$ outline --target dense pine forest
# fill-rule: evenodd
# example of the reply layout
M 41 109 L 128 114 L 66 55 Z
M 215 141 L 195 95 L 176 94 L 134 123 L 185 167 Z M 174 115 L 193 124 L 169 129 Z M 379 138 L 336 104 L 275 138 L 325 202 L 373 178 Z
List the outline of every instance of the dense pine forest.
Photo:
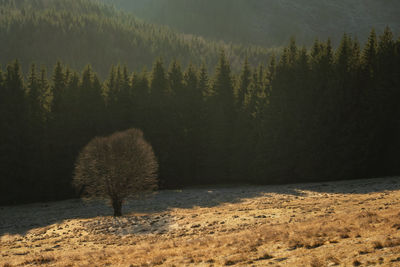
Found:
M 95 1 L 83 0 L 0 0 L 0 58 L 3 64 L 18 58 L 24 71 L 28 71 L 30 62 L 35 62 L 39 65 L 43 64 L 50 68 L 58 59 L 75 69 L 82 69 L 89 61 L 103 79 L 107 74 L 111 65 L 117 63 L 126 64 L 130 69 L 139 71 L 146 67 L 150 69 L 153 61 L 161 55 L 168 64 L 174 59 L 179 60 L 183 65 L 187 66 L 191 63 L 198 65 L 204 62 L 209 71 L 218 62 L 218 54 L 221 49 L 225 50 L 234 70 L 239 70 L 242 60 L 247 57 L 253 66 L 267 60 L 274 50 L 255 46 L 234 45 L 217 41 L 210 41 L 198 36 L 180 34 L 165 26 L 150 24 L 139 20 L 131 15 Z
M 152 69 L 132 72 L 124 65 L 115 65 L 105 67 L 110 70 L 105 80 L 99 77 L 97 67 L 85 66 L 81 72 L 71 68 L 64 62 L 57 62 L 52 70 L 38 64 L 49 61 L 50 57 L 31 65 L 28 72 L 23 72 L 20 61 L 3 62 L 0 79 L 0 204 L 61 199 L 80 195 L 71 188 L 72 173 L 77 155 L 84 145 L 95 136 L 107 135 L 116 131 L 133 127 L 142 129 L 146 138 L 153 146 L 160 165 L 160 187 L 165 188 L 176 188 L 187 185 L 218 183 L 281 183 L 331 180 L 394 175 L 399 175 L 398 152 L 400 148 L 400 75 L 400 42 L 387 27 L 383 34 L 377 36 L 373 29 L 364 45 L 350 36 L 344 35 L 338 47 L 333 48 L 330 41 L 315 41 L 310 49 L 298 46 L 293 38 L 281 52 L 279 57 L 272 57 L 255 68 L 244 59 L 240 73 L 232 72 L 232 64 L 224 51 L 220 50 L 214 70 L 210 72 L 205 64 L 190 64 L 174 60 L 167 64 L 165 59 L 159 58 L 153 62 Z M 0 22 L 3 35 L 6 24 L 14 32 L 32 25 L 22 13 L 16 11 L 21 20 L 18 24 Z M 29 13 L 32 20 L 40 23 L 53 16 L 52 11 L 42 13 Z M 24 46 L 24 40 L 12 40 L 16 44 Z M 63 16 L 69 17 L 68 13 L 55 15 L 54 20 Z M 8 57 L 0 56 L 2 61 L 16 55 L 11 53 Z M 7 15 L 0 18 L 4 20 L 13 18 Z M 84 19 L 76 19 L 82 23 L 90 23 Z M 60 47 L 60 56 L 67 51 Z M 91 59 L 83 56 L 79 62 Z M 53 21 L 55 29 L 61 24 Z
M 136 16 L 149 22 L 166 25 L 185 33 L 199 35 L 216 40 L 223 40 L 229 42 L 251 44 L 273 47 L 279 47 L 287 44 L 291 36 L 295 36 L 298 43 L 311 46 L 316 36 L 322 39 L 330 38 L 334 44 L 338 44 L 344 32 L 357 36 L 361 42 L 365 42 L 371 27 L 378 27 L 381 31 L 386 24 L 399 34 L 400 24 L 399 18 L 400 8 L 400 2 L 396 0 L 377 1 L 372 0 L 263 0 L 170 0 L 101 0 L 123 10 L 132 12 Z

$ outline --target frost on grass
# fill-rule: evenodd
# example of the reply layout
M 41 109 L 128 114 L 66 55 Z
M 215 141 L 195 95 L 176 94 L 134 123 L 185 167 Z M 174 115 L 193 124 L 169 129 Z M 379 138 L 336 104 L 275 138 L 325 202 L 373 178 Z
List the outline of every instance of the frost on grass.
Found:
M 0 266 L 5 264 L 18 265 L 37 264 L 57 266 L 76 265 L 115 265 L 128 266 L 133 263 L 138 266 L 162 264 L 167 266 L 232 265 L 245 266 L 249 265 L 262 266 L 270 265 L 293 266 L 321 266 L 325 264 L 349 266 L 361 265 L 394 265 L 399 262 L 400 248 L 400 202 L 400 184 L 398 178 L 389 178 L 318 184 L 304 184 L 281 186 L 256 186 L 196 188 L 180 190 L 161 191 L 151 198 L 131 200 L 125 204 L 125 216 L 113 218 L 109 208 L 102 201 L 84 202 L 76 200 L 2 208 L 0 250 Z

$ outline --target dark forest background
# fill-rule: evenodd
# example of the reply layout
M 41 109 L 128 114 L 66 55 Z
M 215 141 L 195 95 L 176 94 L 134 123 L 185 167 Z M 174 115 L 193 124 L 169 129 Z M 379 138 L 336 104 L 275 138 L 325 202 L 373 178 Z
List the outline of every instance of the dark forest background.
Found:
M 71 186 L 75 161 L 80 150 L 93 138 L 134 127 L 142 129 L 147 140 L 152 144 L 160 164 L 160 188 L 177 188 L 189 185 L 233 183 L 248 183 L 263 184 L 320 181 L 399 175 L 400 127 L 400 40 L 387 28 L 377 33 L 373 30 L 359 41 L 351 35 L 343 35 L 335 46 L 329 38 L 325 41 L 313 40 L 307 47 L 297 43 L 293 37 L 285 47 L 273 50 L 259 47 L 229 44 L 181 34 L 167 27 L 149 24 L 108 6 L 85 0 L 0 0 L 0 89 L 0 204 L 13 204 L 26 202 L 56 200 L 79 196 Z
M 325 42 L 316 41 L 310 49 L 298 47 L 293 39 L 279 57 L 253 68 L 245 60 L 240 74 L 234 74 L 223 50 L 213 73 L 208 72 L 204 65 L 190 65 L 183 70 L 177 60 L 166 67 L 161 59 L 156 60 L 151 71 L 129 73 L 127 66 L 113 65 L 107 79 L 103 82 L 88 64 L 80 74 L 58 62 L 48 76 L 46 68 L 32 65 L 28 75 L 23 75 L 18 61 L 10 62 L 0 75 L 0 151 L 1 203 L 10 203 L 59 199 L 77 196 L 70 185 L 75 160 L 82 147 L 93 137 L 133 127 L 143 129 L 147 139 L 153 146 L 160 163 L 160 185 L 164 188 L 179 187 L 187 185 L 217 183 L 280 183 L 318 181 L 394 175 L 399 174 L 398 153 L 400 149 L 400 75 L 400 40 L 395 40 L 388 27 L 378 38 L 373 30 L 363 47 L 349 36 L 344 35 L 338 49 L 333 49 L 329 40 Z

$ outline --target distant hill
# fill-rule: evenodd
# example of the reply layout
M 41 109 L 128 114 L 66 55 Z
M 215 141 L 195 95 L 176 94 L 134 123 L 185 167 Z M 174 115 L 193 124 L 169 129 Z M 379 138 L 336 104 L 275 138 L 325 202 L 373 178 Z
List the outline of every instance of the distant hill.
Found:
M 325 39 L 331 37 L 336 44 L 345 32 L 360 38 L 362 42 L 373 26 L 379 33 L 385 26 L 389 26 L 398 34 L 400 27 L 400 1 L 394 0 L 377 1 L 373 0 L 167 0 L 102 0 L 126 11 L 130 11 L 137 16 L 153 23 L 168 25 L 183 32 L 235 43 L 249 43 L 261 45 L 278 46 L 285 45 L 291 36 L 295 36 L 298 42 L 308 45 L 312 43 L 315 38 Z
M 197 64 L 204 62 L 210 68 L 216 64 L 220 50 L 224 49 L 233 64 L 234 68 L 239 69 L 246 55 L 254 65 L 266 61 L 270 54 L 270 50 L 258 47 L 231 46 L 220 42 L 211 42 L 197 36 L 180 34 L 167 27 L 153 25 L 139 20 L 132 16 L 101 3 L 87 0 L 0 0 L 0 64 L 4 64 L 18 58 L 26 72 L 31 61 L 52 67 L 57 60 L 61 60 L 74 69 L 82 69 L 85 65 L 90 63 L 99 74 L 104 77 L 112 64 L 125 64 L 132 70 L 140 70 L 145 66 L 149 69 L 156 58 L 161 56 L 167 64 L 175 58 L 186 65 L 190 62 Z

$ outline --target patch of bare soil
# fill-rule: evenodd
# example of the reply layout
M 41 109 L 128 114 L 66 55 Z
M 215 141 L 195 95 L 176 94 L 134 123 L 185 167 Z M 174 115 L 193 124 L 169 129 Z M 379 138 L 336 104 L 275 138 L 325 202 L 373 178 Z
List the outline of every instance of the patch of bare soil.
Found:
M 251 186 L 196 188 L 173 191 L 162 191 L 149 198 L 129 201 L 124 208 L 125 216 L 113 219 L 111 208 L 101 201 L 87 202 L 76 200 L 9 207 L 0 207 L 0 266 L 194 266 L 400 266 L 400 178 L 388 178 L 338 182 L 273 186 Z

